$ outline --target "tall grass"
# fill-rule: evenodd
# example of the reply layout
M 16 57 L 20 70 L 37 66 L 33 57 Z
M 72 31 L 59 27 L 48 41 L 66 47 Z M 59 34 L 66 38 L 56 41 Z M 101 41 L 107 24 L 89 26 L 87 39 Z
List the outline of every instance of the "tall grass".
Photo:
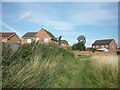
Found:
M 99 88 L 118 88 L 118 56 L 109 55 L 107 56 L 95 56 L 91 57 L 91 60 L 87 62 L 89 62 L 88 66 L 89 65 L 87 69 L 85 70 L 87 70 L 84 74 L 86 75 L 84 76 L 83 77 L 85 81 L 84 84 L 86 86 L 84 87 Z M 86 82 L 88 83 L 85 84 L 85 82 Z
M 75 82 L 80 79 L 77 78 L 72 76 L 76 75 L 74 76 L 79 75 L 76 73 L 79 73 L 79 60 L 75 58 L 73 54 L 64 49 L 60 48 L 56 45 L 49 44 L 45 45 L 34 43 L 30 44 L 22 45 L 14 55 L 10 57 L 6 60 L 3 59 L 3 88 L 8 88 L 6 87 L 13 88 L 50 88 L 48 87 L 57 88 L 63 88 L 68 87 L 66 88 L 75 87 L 78 83 Z M 77 88 L 79 86 L 78 84 Z

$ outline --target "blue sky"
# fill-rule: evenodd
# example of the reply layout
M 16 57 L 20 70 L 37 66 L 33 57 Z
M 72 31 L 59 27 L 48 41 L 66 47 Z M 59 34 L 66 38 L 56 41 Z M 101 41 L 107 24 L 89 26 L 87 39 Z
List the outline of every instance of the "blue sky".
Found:
M 79 35 L 83 35 L 85 36 L 87 41 L 86 46 L 91 46 L 91 45 L 95 40 L 100 39 L 110 39 L 112 38 L 116 40 L 117 42 L 118 34 L 118 9 L 117 2 L 70 2 L 23 2 L 2 2 L 2 10 L 3 32 L 10 32 L 12 31 L 17 32 L 17 33 L 20 37 L 26 33 L 27 32 L 36 32 L 40 30 L 41 28 L 45 28 L 47 30 L 51 32 L 57 37 L 62 36 L 64 40 L 65 39 L 68 40 L 69 44 L 72 45 L 72 44 L 77 42 L 77 38 Z

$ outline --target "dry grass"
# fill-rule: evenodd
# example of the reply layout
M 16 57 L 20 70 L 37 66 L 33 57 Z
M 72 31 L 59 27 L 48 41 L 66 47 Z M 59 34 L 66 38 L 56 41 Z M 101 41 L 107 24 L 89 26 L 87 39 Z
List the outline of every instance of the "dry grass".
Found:
M 118 60 L 119 60 L 117 55 L 109 55 L 107 56 L 93 56 L 92 59 L 94 60 L 91 60 L 91 64 L 93 69 L 92 73 L 94 74 L 95 78 L 97 78 L 96 81 L 97 79 L 97 84 L 102 87 L 109 88 L 107 87 L 111 88 L 115 88 L 118 87 Z
M 93 56 L 92 59 L 93 59 L 92 62 L 95 67 L 100 70 L 104 69 L 102 68 L 105 67 L 106 67 L 112 70 L 113 72 L 114 70 L 118 72 L 118 56 L 116 55 L 109 55 L 107 56 Z

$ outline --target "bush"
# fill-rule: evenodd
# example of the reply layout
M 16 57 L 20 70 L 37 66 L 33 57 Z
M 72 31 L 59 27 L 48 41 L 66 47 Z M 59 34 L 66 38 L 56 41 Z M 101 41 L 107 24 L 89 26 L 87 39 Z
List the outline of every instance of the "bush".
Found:
M 73 44 L 72 49 L 75 50 L 80 50 L 78 51 L 86 50 L 86 48 L 83 43 L 80 43 L 80 42 L 76 44 Z
M 94 52 L 98 49 L 95 48 L 93 48 L 88 51 L 90 51 Z
M 74 76 L 74 73 L 78 73 L 78 69 L 77 71 L 76 68 L 79 68 L 78 65 L 79 60 L 75 58 L 73 53 L 71 53 L 66 50 L 62 48 L 60 48 L 56 45 L 48 44 L 46 45 L 34 43 L 31 44 L 29 44 L 21 45 L 17 52 L 11 57 L 10 57 L 8 61 L 9 64 L 6 64 L 3 59 L 3 63 L 3 83 L 2 81 L 3 88 L 42 88 L 46 88 L 53 87 L 51 88 L 57 87 L 55 88 L 62 87 L 74 87 L 74 82 L 71 82 L 71 79 L 77 78 L 72 76 Z

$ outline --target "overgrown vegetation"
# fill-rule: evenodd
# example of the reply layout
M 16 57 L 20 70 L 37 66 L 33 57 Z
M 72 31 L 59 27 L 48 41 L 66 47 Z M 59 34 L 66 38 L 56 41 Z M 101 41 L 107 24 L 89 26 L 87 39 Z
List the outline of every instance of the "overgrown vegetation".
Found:
M 83 68 L 84 71 L 82 71 L 82 78 L 83 78 L 82 82 L 82 86 L 88 88 L 102 88 L 100 87 L 105 88 L 118 88 L 118 56 L 111 56 L 107 55 L 109 56 L 94 56 L 90 59 L 92 60 L 85 61 L 81 61 L 84 63 Z
M 48 44 L 45 45 L 36 43 L 32 43 L 32 44 L 21 45 L 19 49 L 12 55 L 7 56 L 9 57 L 4 57 L 2 61 L 3 76 L 2 80 L 3 80 L 2 84 L 4 89 L 5 88 L 54 88 L 117 88 L 118 86 L 118 67 L 117 63 L 118 61 L 118 57 L 116 56 L 87 56 L 75 55 L 68 50 L 63 49 L 56 45 Z M 86 59 L 87 57 L 87 60 L 83 60 Z
M 91 48 L 89 51 L 95 52 L 97 49 L 95 48 Z
M 79 61 L 73 54 L 62 48 L 60 48 L 56 45 L 49 44 L 45 45 L 34 43 L 30 44 L 22 45 L 21 46 L 17 52 L 12 56 L 6 59 L 7 58 L 3 58 L 3 87 L 6 88 L 10 87 L 17 88 L 28 88 L 26 87 L 33 88 L 50 88 L 48 87 L 57 88 L 65 88 L 80 87 L 79 76 L 80 69 L 79 67 L 80 63 Z

